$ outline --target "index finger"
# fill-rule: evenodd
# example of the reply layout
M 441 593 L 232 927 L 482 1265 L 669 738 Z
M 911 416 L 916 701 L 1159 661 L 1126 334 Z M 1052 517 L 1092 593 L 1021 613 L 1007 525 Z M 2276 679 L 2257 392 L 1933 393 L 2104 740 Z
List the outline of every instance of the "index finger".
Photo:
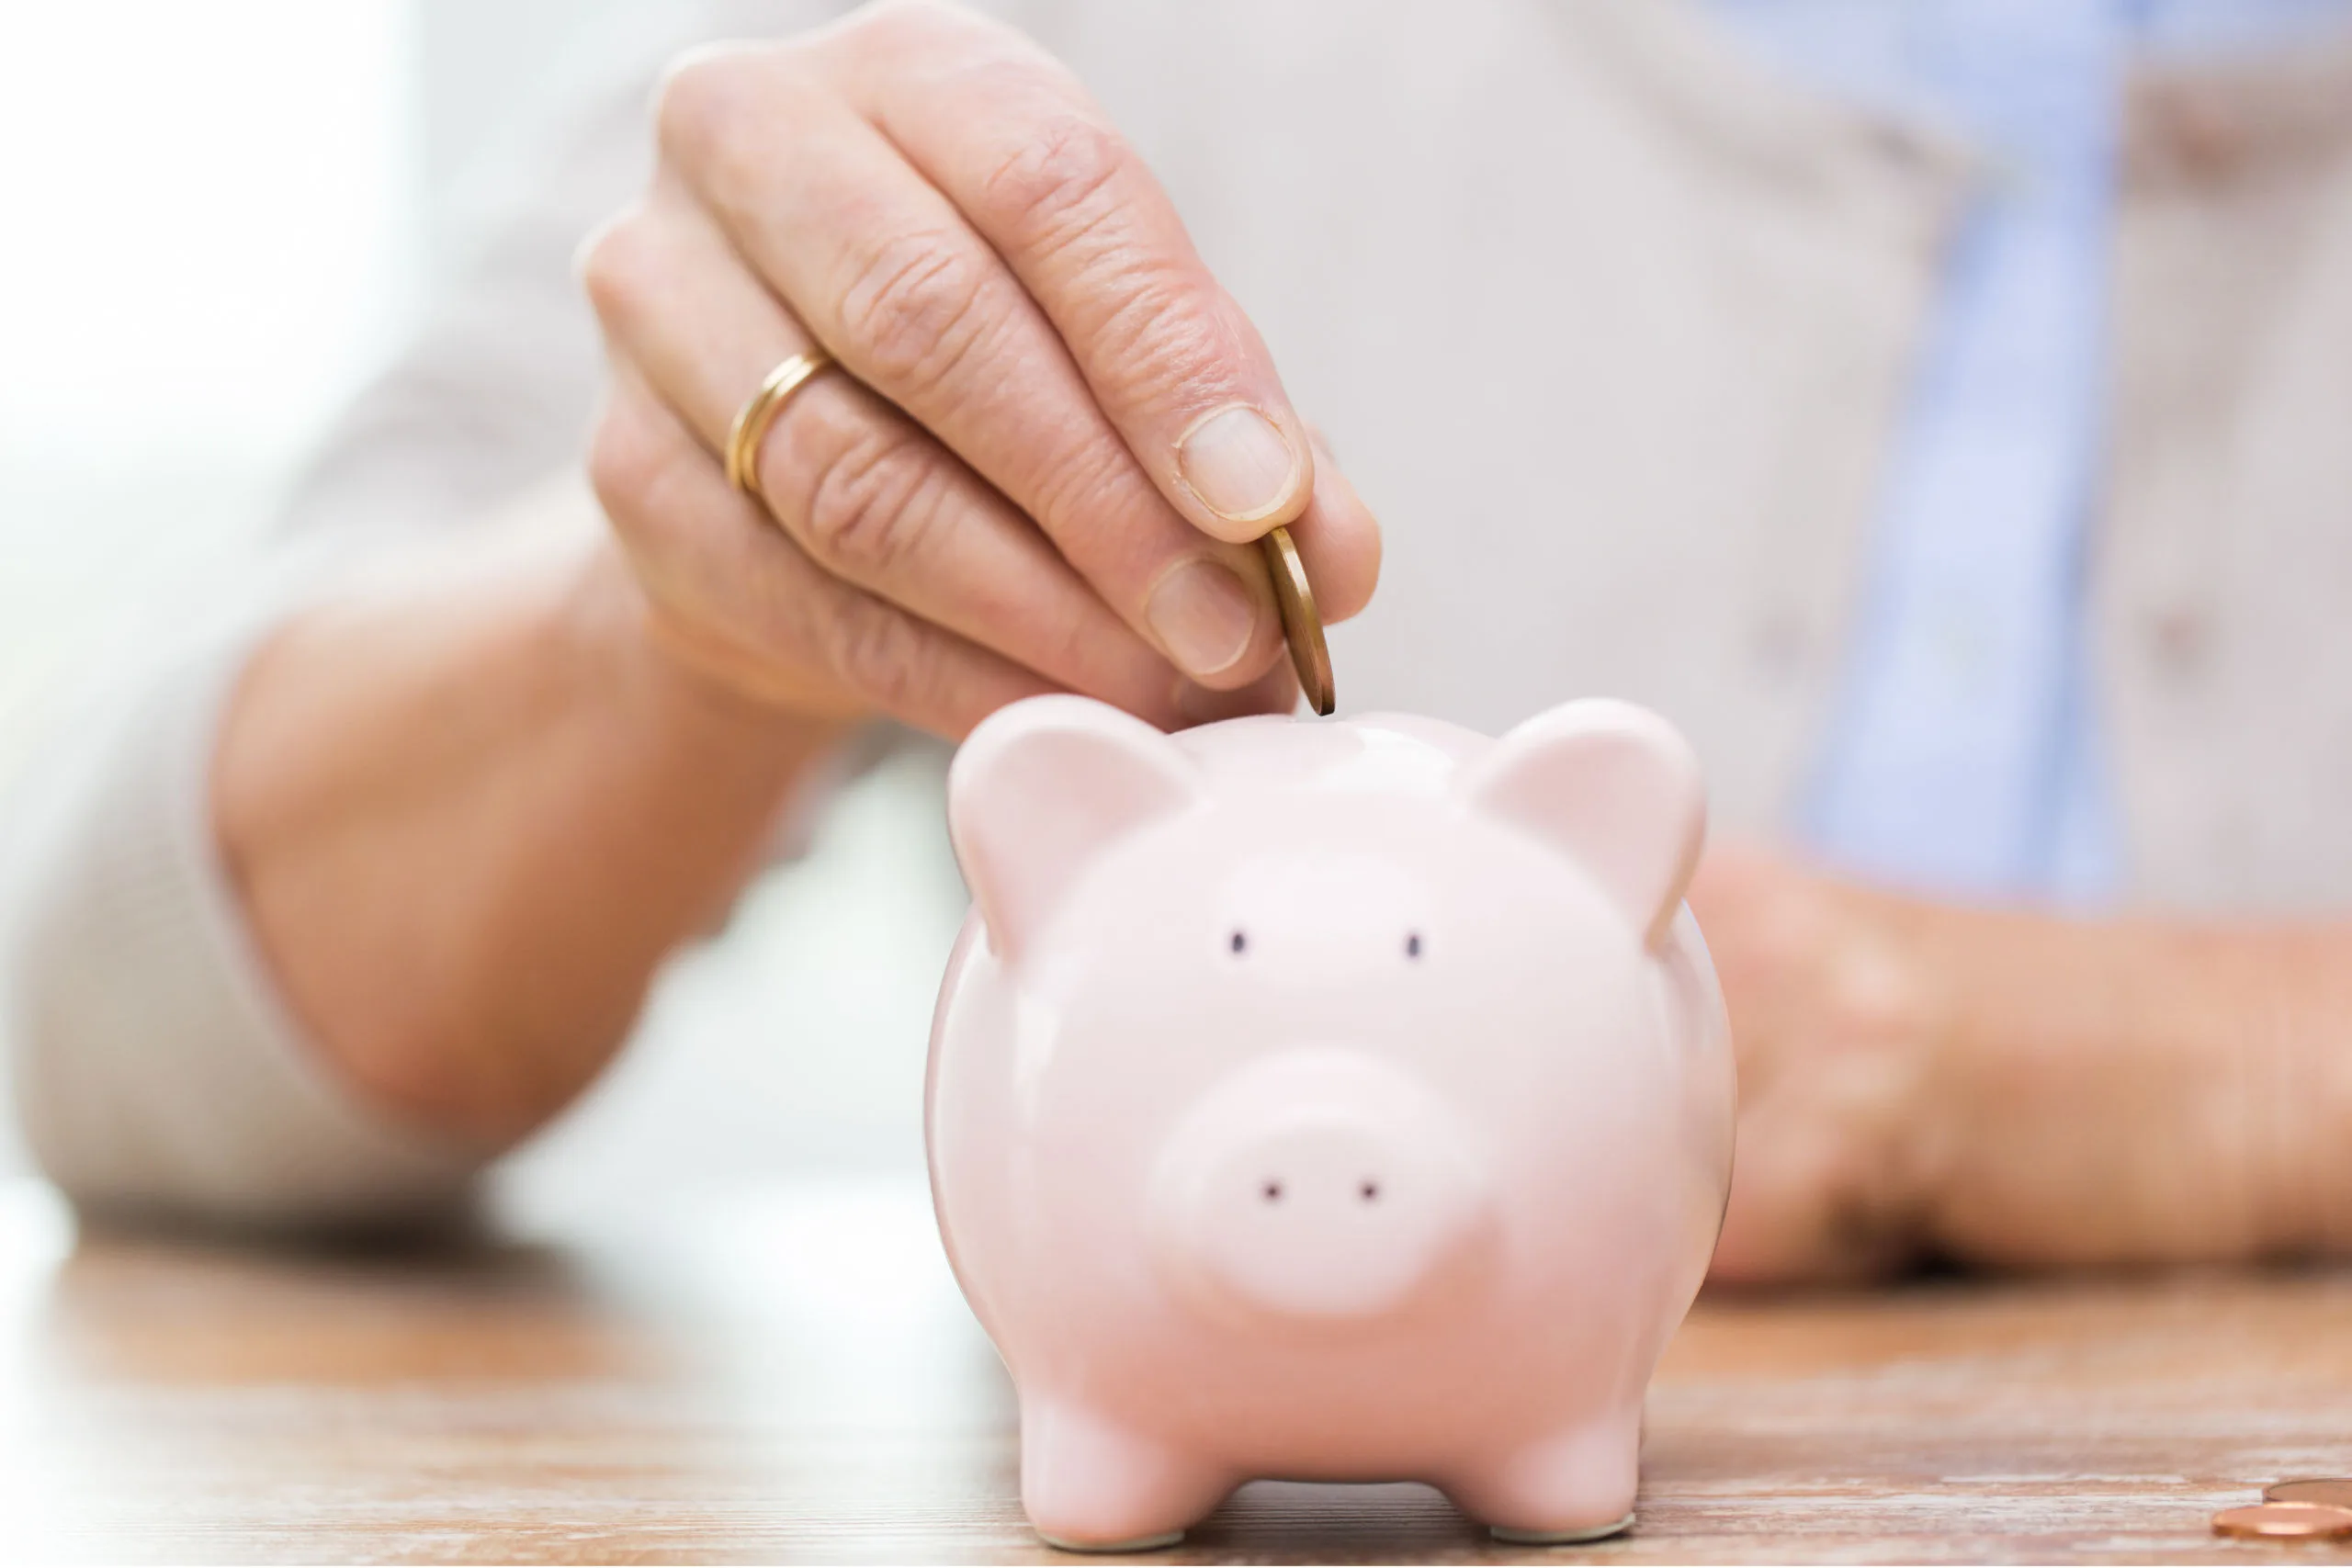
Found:
M 1168 195 L 1068 69 L 1018 33 L 946 6 L 908 6 L 902 25 L 871 26 L 840 37 L 855 65 L 842 90 L 922 175 L 947 196 L 998 253 L 1053 324 L 1102 409 L 1152 482 L 1191 523 L 1214 536 L 1242 543 L 1299 518 L 1315 490 L 1311 442 L 1254 327 L 1202 262 Z

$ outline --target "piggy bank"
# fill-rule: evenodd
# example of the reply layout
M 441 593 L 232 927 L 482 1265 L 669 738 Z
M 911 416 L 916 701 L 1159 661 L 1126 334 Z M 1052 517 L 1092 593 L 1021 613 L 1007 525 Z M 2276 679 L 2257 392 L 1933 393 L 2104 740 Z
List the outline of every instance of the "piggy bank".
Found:
M 1426 717 L 1244 718 L 1170 736 L 1091 699 L 1048 695 L 1010 705 L 973 731 L 949 773 L 948 825 L 975 906 L 950 960 L 933 1024 L 925 1112 L 934 1203 L 953 1269 L 1018 1389 L 1023 1502 L 1050 1543 L 1094 1551 L 1168 1543 L 1246 1479 L 1428 1481 L 1505 1538 L 1592 1540 L 1631 1523 L 1645 1386 L 1702 1280 L 1724 1211 L 1734 1128 L 1735 1078 L 1720 990 L 1683 894 L 1703 839 L 1704 788 L 1688 745 L 1656 715 L 1615 701 L 1574 701 L 1494 739 Z

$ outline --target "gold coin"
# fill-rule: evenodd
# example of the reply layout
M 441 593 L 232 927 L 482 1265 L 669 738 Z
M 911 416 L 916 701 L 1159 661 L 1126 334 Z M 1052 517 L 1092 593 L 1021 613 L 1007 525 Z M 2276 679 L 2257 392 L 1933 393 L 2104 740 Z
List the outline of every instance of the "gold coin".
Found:
M 2212 1528 L 2216 1534 L 2245 1538 L 2313 1539 L 2352 1536 L 2352 1509 L 2308 1502 L 2267 1502 L 2222 1510 L 2213 1516 Z
M 1286 528 L 1276 525 L 1261 540 L 1271 572 L 1291 658 L 1307 701 L 1318 716 L 1329 716 L 1335 710 L 1335 694 L 1331 665 L 1323 627 L 1303 562 Z
M 2272 1483 L 2264 1489 L 2264 1496 L 2267 1501 L 2319 1504 L 2352 1508 L 2352 1477 L 2316 1477 L 2288 1480 Z

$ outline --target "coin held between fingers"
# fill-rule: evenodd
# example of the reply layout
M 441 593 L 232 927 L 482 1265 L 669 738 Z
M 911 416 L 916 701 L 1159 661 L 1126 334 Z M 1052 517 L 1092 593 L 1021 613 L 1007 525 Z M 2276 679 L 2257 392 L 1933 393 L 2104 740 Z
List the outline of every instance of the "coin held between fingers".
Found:
M 1330 716 L 1336 706 L 1332 669 L 1323 626 L 1303 561 L 1286 527 L 1275 525 L 1260 540 L 1270 570 L 1291 658 L 1307 701 L 1318 716 Z

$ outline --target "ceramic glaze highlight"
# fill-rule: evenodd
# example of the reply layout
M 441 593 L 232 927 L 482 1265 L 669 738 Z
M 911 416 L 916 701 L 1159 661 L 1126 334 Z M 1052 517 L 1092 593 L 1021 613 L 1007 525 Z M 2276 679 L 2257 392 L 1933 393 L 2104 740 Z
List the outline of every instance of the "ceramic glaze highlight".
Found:
M 1014 704 L 975 730 L 950 772 L 949 825 L 976 906 L 950 961 L 934 1023 L 926 1114 L 934 1196 L 951 1261 L 1021 1394 L 1023 1504 L 1047 1540 L 1096 1550 L 1169 1540 L 1247 1479 L 1428 1480 L 1502 1534 L 1581 1540 L 1623 1528 L 1633 1509 L 1643 1391 L 1705 1273 L 1727 1191 L 1734 1117 L 1733 1060 L 1714 974 L 1681 898 L 1703 835 L 1703 789 L 1688 747 L 1660 718 L 1622 703 L 1583 700 L 1537 716 L 1498 741 L 1430 719 L 1379 715 L 1328 724 L 1254 717 L 1168 737 L 1102 704 L 1063 695 Z

